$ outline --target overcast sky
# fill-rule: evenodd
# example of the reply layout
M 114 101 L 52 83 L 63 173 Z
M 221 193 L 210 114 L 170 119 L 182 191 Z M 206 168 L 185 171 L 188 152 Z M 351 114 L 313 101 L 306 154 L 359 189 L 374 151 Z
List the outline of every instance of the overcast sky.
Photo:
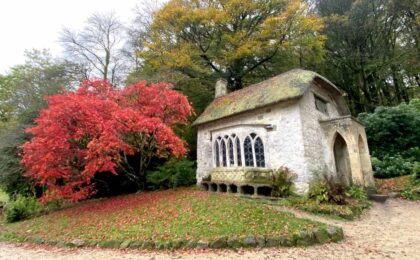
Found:
M 58 42 L 59 33 L 64 26 L 74 29 L 80 29 L 88 17 L 95 12 L 115 12 L 122 22 L 130 22 L 134 17 L 134 9 L 136 5 L 141 5 L 142 0 L 2 0 L 0 3 L 0 74 L 5 73 L 10 67 L 24 62 L 23 54 L 25 50 L 34 48 L 41 49 L 45 48 L 50 50 L 55 57 L 61 55 L 61 48 Z

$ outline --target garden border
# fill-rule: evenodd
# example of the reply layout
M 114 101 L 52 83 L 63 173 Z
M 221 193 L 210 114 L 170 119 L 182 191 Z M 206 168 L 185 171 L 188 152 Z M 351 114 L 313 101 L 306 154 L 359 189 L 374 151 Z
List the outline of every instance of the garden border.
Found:
M 27 242 L 35 244 L 41 244 L 68 248 L 87 247 L 110 248 L 118 248 L 123 249 L 127 248 L 136 249 L 151 249 L 164 250 L 187 249 L 197 249 L 248 248 L 279 247 L 308 246 L 333 242 L 338 242 L 344 239 L 344 234 L 341 227 L 330 226 L 326 228 L 317 228 L 309 230 L 304 230 L 297 234 L 274 236 L 253 236 L 239 237 L 235 236 L 231 237 L 220 237 L 211 241 L 203 240 L 181 240 L 155 241 L 147 240 L 143 241 L 123 240 L 108 240 L 102 241 L 75 239 L 71 241 L 55 240 L 47 240 L 37 236 L 21 236 L 14 233 L 2 234 L 0 236 L 2 240 L 21 242 Z

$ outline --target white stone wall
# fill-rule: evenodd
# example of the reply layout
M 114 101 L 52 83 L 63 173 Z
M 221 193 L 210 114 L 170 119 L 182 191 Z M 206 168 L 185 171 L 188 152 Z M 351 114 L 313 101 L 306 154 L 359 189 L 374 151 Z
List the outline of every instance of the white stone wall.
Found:
M 240 137 L 242 147 L 245 136 L 253 132 L 261 137 L 264 144 L 266 167 L 274 169 L 284 166 L 289 168 L 298 175 L 297 183 L 305 182 L 304 171 L 304 152 L 299 102 L 291 101 L 259 109 L 220 120 L 199 126 L 197 146 L 197 178 L 199 183 L 215 166 L 212 150 L 213 142 L 217 136 L 231 135 L 233 133 Z M 266 125 L 273 125 L 274 129 L 270 130 L 265 128 Z
M 324 171 L 326 168 L 330 172 L 334 172 L 333 155 L 328 147 L 329 147 L 328 139 L 320 125 L 319 121 L 339 117 L 340 115 L 338 111 L 336 99 L 340 97 L 331 93 L 325 89 L 319 86 L 314 84 L 310 90 L 306 92 L 299 102 L 303 131 L 304 155 L 305 167 L 303 175 L 304 177 L 304 182 L 309 183 L 313 178 L 315 173 Z M 315 95 L 323 99 L 327 102 L 327 106 L 328 114 L 324 114 L 323 112 L 317 110 L 315 106 Z
M 364 127 L 349 117 L 324 123 L 322 121 L 339 118 L 345 116 L 338 111 L 348 111 L 348 108 L 338 105 L 344 103 L 340 94 L 314 84 L 299 100 L 284 102 L 229 117 L 198 126 L 197 157 L 197 179 L 199 183 L 216 167 L 212 148 L 216 137 L 235 134 L 240 138 L 243 164 L 244 166 L 243 142 L 246 136 L 253 132 L 260 136 L 264 144 L 266 168 L 275 169 L 284 166 L 296 173 L 295 187 L 298 193 L 305 193 L 316 172 L 320 173 L 326 170 L 331 173 L 335 173 L 335 163 L 333 151 L 334 133 L 339 132 L 348 144 L 353 180 L 368 187 L 373 183 L 372 172 Z M 327 102 L 328 115 L 318 111 L 315 106 L 315 94 Z M 360 134 L 365 148 L 363 167 L 360 160 L 358 140 Z M 273 129 L 267 129 L 265 125 L 273 125 Z

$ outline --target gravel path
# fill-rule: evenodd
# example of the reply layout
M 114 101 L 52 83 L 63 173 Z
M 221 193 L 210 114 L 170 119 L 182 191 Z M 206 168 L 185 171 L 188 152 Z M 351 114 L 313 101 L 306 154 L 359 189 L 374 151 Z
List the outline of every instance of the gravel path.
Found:
M 345 241 L 338 243 L 334 243 L 306 248 L 282 248 L 241 250 L 235 251 L 229 250 L 215 251 L 189 251 L 163 252 L 152 252 L 132 250 L 90 249 L 61 249 L 50 247 L 43 247 L 24 244 L 22 245 L 0 242 L 0 259 L 96 259 L 100 260 L 115 259 L 243 259 L 420 259 L 420 203 L 393 199 L 383 204 L 375 203 L 372 208 L 359 220 L 351 222 L 344 222 L 324 219 L 316 216 L 310 217 L 315 219 L 343 227 L 346 237 Z M 298 216 L 307 217 L 307 214 L 297 212 Z

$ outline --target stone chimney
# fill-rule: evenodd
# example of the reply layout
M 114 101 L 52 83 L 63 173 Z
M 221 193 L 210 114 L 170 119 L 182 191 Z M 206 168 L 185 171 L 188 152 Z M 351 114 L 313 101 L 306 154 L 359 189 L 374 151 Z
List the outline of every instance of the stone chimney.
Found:
M 215 98 L 217 98 L 223 96 L 227 94 L 227 81 L 224 79 L 221 78 L 217 80 L 215 87 Z

